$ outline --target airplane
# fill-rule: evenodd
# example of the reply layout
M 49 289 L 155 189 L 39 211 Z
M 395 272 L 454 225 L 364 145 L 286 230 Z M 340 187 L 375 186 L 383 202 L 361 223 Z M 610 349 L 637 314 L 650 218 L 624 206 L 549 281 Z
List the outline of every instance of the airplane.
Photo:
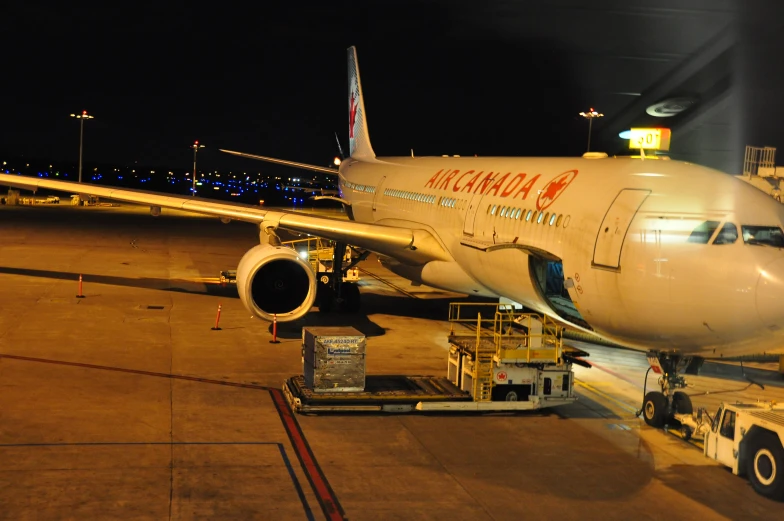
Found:
M 685 162 L 644 158 L 612 158 L 591 152 L 580 158 L 450 157 L 376 157 L 371 143 L 355 47 L 348 48 L 349 156 L 339 165 L 339 200 L 346 208 L 349 221 L 195 198 L 12 175 L 0 175 L 0 184 L 22 188 L 59 190 L 150 206 L 153 216 L 171 208 L 258 224 L 260 243 L 242 256 L 236 271 L 238 294 L 250 313 L 265 320 L 292 321 L 309 312 L 321 290 L 311 268 L 294 250 L 282 246 L 276 230 L 314 235 L 378 254 L 384 267 L 412 282 L 470 295 L 507 299 L 560 321 L 567 326 L 647 353 L 652 370 L 660 373 L 661 391 L 646 393 L 642 409 L 646 423 L 660 427 L 674 413 L 692 412 L 681 373 L 695 369 L 703 359 L 762 353 L 784 354 L 784 207 L 759 190 L 723 172 Z M 225 153 L 332 174 L 334 169 L 229 150 Z M 359 291 L 344 297 L 357 303 Z

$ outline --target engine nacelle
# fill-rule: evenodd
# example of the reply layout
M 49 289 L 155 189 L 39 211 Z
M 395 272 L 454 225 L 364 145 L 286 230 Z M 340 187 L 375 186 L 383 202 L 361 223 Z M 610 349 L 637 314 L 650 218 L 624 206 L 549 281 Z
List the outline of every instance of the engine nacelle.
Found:
M 273 315 L 277 315 L 277 320 L 282 322 L 295 320 L 305 315 L 313 306 L 316 295 L 316 280 L 311 266 L 298 255 L 292 248 L 262 244 L 249 249 L 239 262 L 236 273 L 236 280 L 239 297 L 246 308 L 256 316 L 269 321 L 273 321 Z

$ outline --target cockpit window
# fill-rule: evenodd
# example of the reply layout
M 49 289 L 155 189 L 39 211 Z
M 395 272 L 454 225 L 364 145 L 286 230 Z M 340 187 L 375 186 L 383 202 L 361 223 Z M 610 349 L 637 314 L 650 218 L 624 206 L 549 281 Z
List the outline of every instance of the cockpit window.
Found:
M 693 230 L 687 240 L 687 242 L 691 243 L 708 244 L 708 243 L 714 232 L 719 226 L 719 221 L 704 221 Z
M 741 226 L 744 243 L 754 245 L 766 245 L 780 248 L 784 247 L 784 234 L 780 227 L 770 226 L 755 226 L 743 225 Z
M 721 229 L 718 234 L 713 243 L 717 245 L 730 244 L 735 243 L 738 237 L 738 233 L 737 228 L 734 224 L 730 222 L 726 222 Z

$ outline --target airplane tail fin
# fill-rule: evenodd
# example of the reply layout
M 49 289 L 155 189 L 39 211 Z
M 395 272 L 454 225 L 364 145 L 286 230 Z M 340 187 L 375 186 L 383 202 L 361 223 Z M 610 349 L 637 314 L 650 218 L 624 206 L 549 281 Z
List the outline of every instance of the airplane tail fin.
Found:
M 371 160 L 375 158 L 375 154 L 372 148 L 369 137 L 368 128 L 359 72 L 356 48 L 353 46 L 348 49 L 349 100 L 349 130 L 350 156 L 355 159 L 362 160 Z

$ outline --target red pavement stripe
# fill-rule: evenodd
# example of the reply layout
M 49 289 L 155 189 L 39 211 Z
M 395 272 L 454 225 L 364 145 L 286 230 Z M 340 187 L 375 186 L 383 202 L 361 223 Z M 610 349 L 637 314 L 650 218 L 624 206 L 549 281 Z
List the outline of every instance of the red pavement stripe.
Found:
M 315 458 L 306 440 L 302 431 L 281 391 L 277 389 L 270 389 L 271 396 L 297 456 L 306 475 L 328 520 L 343 521 L 347 518 L 334 492 L 331 488 Z
M 626 382 L 639 388 L 643 388 L 644 387 L 623 376 L 615 372 L 597 364 L 589 360 L 577 357 L 579 359 L 598 369 L 607 373 Z

